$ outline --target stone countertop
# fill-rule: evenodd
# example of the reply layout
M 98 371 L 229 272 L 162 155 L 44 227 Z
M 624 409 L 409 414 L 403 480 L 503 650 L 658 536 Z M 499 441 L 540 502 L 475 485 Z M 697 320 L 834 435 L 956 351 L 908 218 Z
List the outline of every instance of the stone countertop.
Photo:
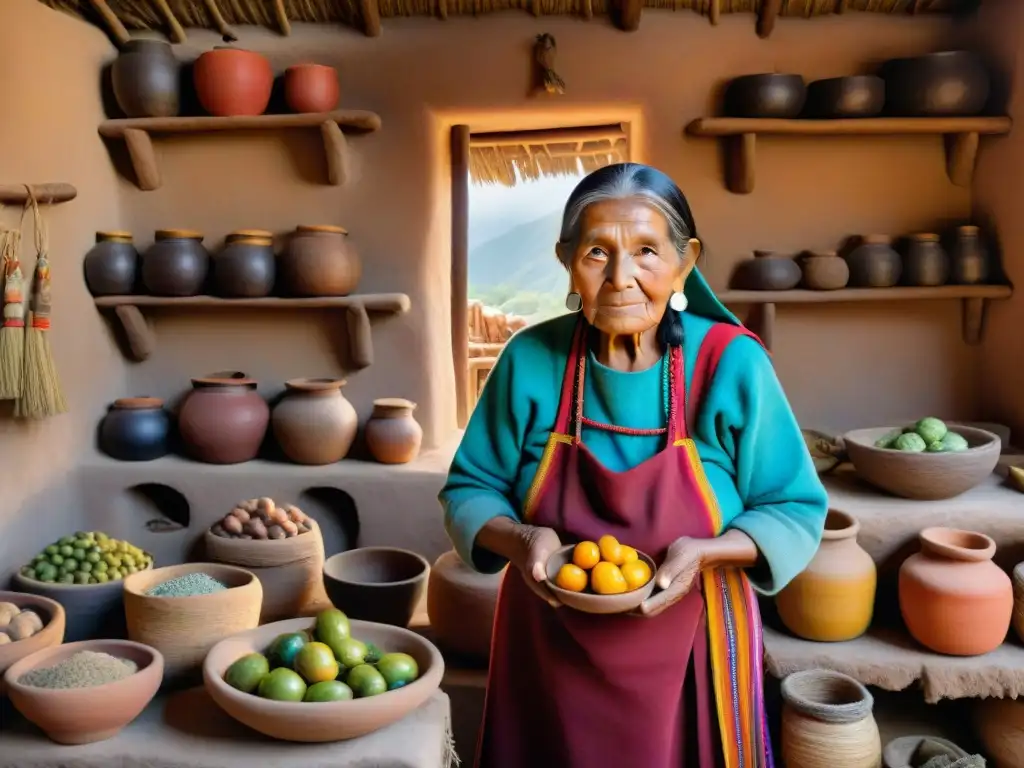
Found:
M 213 768 L 380 768 L 446 768 L 450 711 L 448 696 L 440 691 L 402 721 L 361 738 L 345 742 L 304 744 L 273 740 L 247 728 L 224 713 L 200 687 L 157 696 L 142 714 L 115 737 L 105 741 L 79 746 L 64 746 L 53 743 L 17 713 L 7 699 L 0 701 L 0 768 Z

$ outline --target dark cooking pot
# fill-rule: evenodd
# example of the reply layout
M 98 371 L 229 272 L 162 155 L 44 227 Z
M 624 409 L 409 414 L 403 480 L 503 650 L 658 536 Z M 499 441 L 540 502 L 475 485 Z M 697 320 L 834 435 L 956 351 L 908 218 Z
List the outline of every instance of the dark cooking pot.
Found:
M 764 118 L 793 118 L 799 115 L 804 105 L 807 91 L 802 76 L 793 74 L 756 74 L 738 77 L 729 82 L 724 92 L 724 103 L 725 115 L 733 117 Z
M 886 84 L 886 110 L 889 114 L 905 116 L 970 116 L 979 114 L 985 109 L 990 91 L 990 73 L 982 58 L 977 54 L 967 51 L 949 51 L 887 61 L 880 70 Z
M 885 99 L 885 81 L 876 75 L 859 75 L 824 79 L 811 82 L 807 87 L 806 114 L 811 117 L 820 118 L 846 118 L 871 117 L 880 114 L 883 108 Z

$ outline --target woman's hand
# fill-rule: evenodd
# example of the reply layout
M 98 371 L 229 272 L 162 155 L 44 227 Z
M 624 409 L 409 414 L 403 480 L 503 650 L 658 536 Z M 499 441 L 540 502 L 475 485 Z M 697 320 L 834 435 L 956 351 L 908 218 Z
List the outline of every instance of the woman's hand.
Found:
M 520 571 L 526 584 L 536 595 L 555 608 L 562 605 L 547 586 L 546 564 L 550 556 L 561 547 L 561 542 L 556 532 L 549 528 L 522 524 L 505 517 L 492 520 L 486 524 L 477 537 L 478 545 L 508 560 L 511 565 Z
M 655 575 L 656 586 L 661 590 L 643 602 L 640 607 L 641 614 L 645 616 L 656 616 L 684 598 L 690 591 L 704 566 L 704 546 L 707 540 L 682 537 L 674 542 L 668 549 L 665 560 Z

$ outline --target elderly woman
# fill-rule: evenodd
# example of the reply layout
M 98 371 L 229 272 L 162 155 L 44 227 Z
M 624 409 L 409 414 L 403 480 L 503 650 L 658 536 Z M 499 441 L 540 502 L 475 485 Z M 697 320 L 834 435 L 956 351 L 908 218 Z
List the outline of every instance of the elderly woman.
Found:
M 576 187 L 566 205 L 556 254 L 571 276 L 565 315 L 523 330 L 510 340 L 487 381 L 441 492 L 447 531 L 461 557 L 478 571 L 496 573 L 509 562 L 498 601 L 478 765 L 482 768 L 756 768 L 772 765 L 763 701 L 762 641 L 756 594 L 774 595 L 810 562 L 822 536 L 827 498 L 765 349 L 715 297 L 695 266 L 702 248 L 687 200 L 670 178 L 649 166 L 622 163 L 593 172 Z M 656 591 L 634 615 L 590 615 L 562 607 L 545 583 L 545 561 L 561 544 L 596 539 L 606 534 L 649 554 L 657 561 Z

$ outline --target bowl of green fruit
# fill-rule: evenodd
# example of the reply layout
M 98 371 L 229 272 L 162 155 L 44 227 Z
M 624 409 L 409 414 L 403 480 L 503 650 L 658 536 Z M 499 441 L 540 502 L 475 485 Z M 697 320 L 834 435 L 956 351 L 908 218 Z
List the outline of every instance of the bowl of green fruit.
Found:
M 906 426 L 856 430 L 843 435 L 847 453 L 857 472 L 867 482 L 894 495 L 913 500 L 941 500 L 956 497 L 976 487 L 992 473 L 998 463 L 1001 450 L 1001 438 L 989 431 L 964 425 L 949 425 L 936 417 L 928 417 Z
M 126 576 L 152 567 L 153 559 L 150 554 L 126 541 L 116 539 L 102 532 L 92 531 L 65 536 L 47 546 L 13 576 L 12 583 L 15 590 L 49 598 L 63 605 L 66 617 L 65 643 L 98 638 L 125 638 L 126 632 L 123 603 L 123 580 Z
M 342 611 L 329 608 L 313 618 L 299 618 L 272 623 L 231 636 L 217 643 L 207 654 L 203 667 L 204 686 L 214 701 L 232 718 L 272 738 L 296 742 L 333 742 L 360 737 L 398 721 L 427 701 L 439 687 L 444 671 L 444 661 L 436 646 L 418 634 L 400 627 L 349 619 Z

